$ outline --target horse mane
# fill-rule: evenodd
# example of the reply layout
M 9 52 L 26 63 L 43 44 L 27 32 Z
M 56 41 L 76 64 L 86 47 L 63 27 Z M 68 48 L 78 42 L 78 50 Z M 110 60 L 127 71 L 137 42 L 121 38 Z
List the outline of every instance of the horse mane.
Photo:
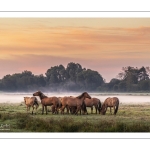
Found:
M 41 99 L 46 98 L 48 97 L 45 95 L 40 91 L 38 91 L 40 95 L 39 96 Z
M 75 98 L 81 99 L 85 93 L 85 92 L 80 95 Z
M 46 98 L 48 97 L 41 92 L 41 96 L 42 98 Z

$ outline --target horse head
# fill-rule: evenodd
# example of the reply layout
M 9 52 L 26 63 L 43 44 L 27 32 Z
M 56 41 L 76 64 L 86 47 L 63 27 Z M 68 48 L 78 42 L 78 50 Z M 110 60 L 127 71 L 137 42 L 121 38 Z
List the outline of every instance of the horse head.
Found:
M 83 93 L 83 94 L 85 98 L 87 98 L 91 99 L 91 96 L 86 92 Z
M 28 97 L 24 97 L 24 101 L 26 104 L 26 98 Z
M 101 114 L 104 115 L 105 115 L 106 111 L 105 105 L 103 103 L 101 110 Z
M 76 97 L 80 99 L 83 98 L 85 98 L 83 99 L 87 98 L 91 99 L 91 96 L 86 92 L 84 92 L 80 95 Z
M 41 96 L 42 92 L 40 91 L 36 91 L 38 92 L 33 93 L 33 96 Z

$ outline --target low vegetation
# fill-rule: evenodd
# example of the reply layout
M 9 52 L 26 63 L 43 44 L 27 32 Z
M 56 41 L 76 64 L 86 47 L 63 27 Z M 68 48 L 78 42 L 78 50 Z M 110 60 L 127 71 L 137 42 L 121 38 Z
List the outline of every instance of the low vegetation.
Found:
M 91 114 L 89 108 L 88 110 L 89 114 L 87 115 L 76 115 L 66 114 L 62 115 L 60 114 L 56 115 L 52 114 L 49 107 L 48 115 L 44 114 L 45 115 L 41 115 L 41 105 L 39 108 L 36 115 L 27 114 L 26 111 L 26 106 L 22 103 L 10 104 L 12 103 L 1 103 L 0 106 L 0 132 L 100 132 L 150 132 L 150 104 L 120 104 L 120 106 L 118 112 L 116 116 L 110 114 L 109 111 L 109 107 L 106 113 L 106 115 L 95 114 Z

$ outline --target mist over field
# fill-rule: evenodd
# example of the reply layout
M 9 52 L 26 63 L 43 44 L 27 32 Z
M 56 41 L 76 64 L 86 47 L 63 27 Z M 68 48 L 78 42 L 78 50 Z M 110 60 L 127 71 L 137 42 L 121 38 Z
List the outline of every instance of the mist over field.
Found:
M 120 104 L 125 103 L 132 103 L 136 104 L 145 103 L 150 103 L 150 93 L 93 93 L 87 92 L 89 93 L 91 97 L 95 97 L 99 99 L 100 99 L 101 102 L 104 102 L 105 99 L 109 97 L 118 97 L 120 101 Z M 0 103 L 19 103 L 24 102 L 24 97 L 32 97 L 33 95 L 33 93 L 31 92 L 27 93 L 0 93 Z M 51 93 L 47 92 L 47 93 L 45 92 L 44 94 L 49 97 L 54 96 L 58 97 L 69 96 L 78 96 L 83 93 L 76 92 L 55 92 Z M 39 97 L 37 97 L 39 101 L 40 103 L 40 101 Z

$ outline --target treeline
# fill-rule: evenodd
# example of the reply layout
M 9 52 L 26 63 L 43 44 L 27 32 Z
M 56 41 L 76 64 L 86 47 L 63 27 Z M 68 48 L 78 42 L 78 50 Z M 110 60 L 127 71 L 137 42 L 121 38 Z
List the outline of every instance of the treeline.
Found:
M 0 81 L 0 90 L 3 91 L 32 91 L 39 90 L 46 91 L 50 92 L 50 91 L 54 92 L 59 91 L 79 91 L 83 90 L 92 91 L 96 90 L 98 86 L 99 87 L 103 85 L 104 83 L 102 76 L 96 71 L 89 69 L 82 68 L 81 64 L 70 62 L 67 66 L 66 68 L 62 65 L 52 67 L 46 71 L 45 76 L 41 75 L 35 75 L 30 71 L 25 71 L 21 73 L 17 73 L 12 75 L 7 75 L 3 77 Z
M 40 90 L 49 92 L 68 91 L 85 91 L 104 92 L 108 91 L 117 92 L 131 92 L 146 91 L 150 91 L 150 83 L 149 74 L 150 70 L 149 67 L 147 67 L 135 68 L 130 66 L 122 68 L 122 72 L 119 73 L 117 77 L 112 79 L 109 83 L 105 83 L 105 81 L 103 77 L 96 71 L 94 71 L 90 69 L 82 68 L 81 64 L 70 62 L 67 66 L 66 68 L 62 65 L 52 67 L 46 71 L 45 76 L 43 74 L 39 75 L 35 75 L 30 71 L 24 71 L 21 73 L 16 73 L 12 75 L 7 75 L 3 77 L 0 81 L 0 91 L 23 92 Z
M 139 92 L 137 91 L 144 92 L 149 92 L 150 90 L 150 81 L 149 77 L 150 69 L 149 67 L 142 67 L 140 68 L 128 66 L 129 67 L 123 67 L 121 72 L 118 74 L 117 78 L 113 78 L 110 82 L 105 84 L 103 88 L 102 86 L 102 90 L 110 91 L 125 92 Z

